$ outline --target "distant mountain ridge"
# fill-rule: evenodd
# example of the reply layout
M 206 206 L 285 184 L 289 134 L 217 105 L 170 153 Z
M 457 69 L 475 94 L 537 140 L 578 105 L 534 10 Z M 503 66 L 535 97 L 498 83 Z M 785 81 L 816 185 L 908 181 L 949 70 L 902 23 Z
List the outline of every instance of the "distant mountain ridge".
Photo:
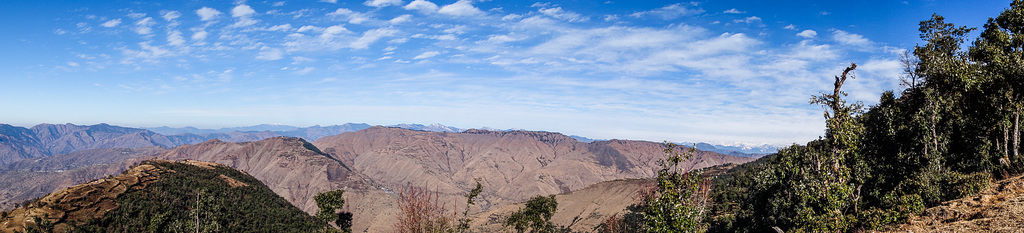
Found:
M 157 146 L 170 148 L 180 145 L 198 143 L 209 139 L 193 135 L 166 136 L 148 130 L 100 124 L 87 126 L 82 126 L 71 124 L 56 125 L 52 124 L 42 124 L 27 128 L 0 124 L 0 164 L 6 164 L 23 159 L 34 158 L 100 148 L 133 148 Z
M 215 139 L 168 149 L 164 146 L 154 146 L 138 149 L 89 149 L 69 154 L 52 155 L 30 160 L 23 160 L 0 167 L 0 205 L 8 207 L 20 201 L 53 191 L 58 188 L 120 172 L 133 163 L 150 158 L 177 160 L 187 159 L 219 163 L 249 173 L 293 205 L 309 213 L 316 208 L 311 198 L 315 193 L 339 188 L 346 190 L 346 203 L 356 215 L 353 223 L 357 230 L 386 231 L 392 224 L 397 210 L 395 193 L 408 185 L 427 187 L 441 192 L 441 198 L 448 203 L 459 203 L 475 178 L 481 178 L 485 188 L 478 205 L 472 213 L 525 200 L 532 196 L 562 193 L 577 190 L 606 180 L 653 177 L 659 167 L 656 160 L 664 158 L 663 143 L 627 140 L 610 140 L 585 143 L 559 133 L 536 131 L 496 131 L 469 129 L 459 133 L 428 131 L 376 126 L 362 130 L 323 137 L 311 143 L 303 139 L 276 136 L 262 140 L 238 143 Z M 138 134 L 152 134 L 151 140 L 169 137 L 151 131 L 103 125 L 89 126 L 72 126 L 68 138 L 106 138 L 139 139 Z M 698 168 L 730 163 L 743 163 L 754 159 L 701 151 L 685 164 Z M 29 128 L 7 127 L 4 131 L 8 138 L 29 141 L 53 137 L 39 137 Z M 203 135 L 185 134 L 179 136 L 199 141 Z M 263 136 L 279 134 L 269 131 L 257 132 Z M 254 137 L 252 133 L 233 132 Z
M 729 145 L 713 144 L 701 142 L 702 143 L 682 143 L 682 145 L 691 146 L 695 144 L 697 149 L 709 151 L 736 156 L 758 158 L 766 155 L 775 153 L 780 149 L 784 148 L 785 146 L 765 144 L 753 145 L 745 145 L 741 144 L 735 145 Z

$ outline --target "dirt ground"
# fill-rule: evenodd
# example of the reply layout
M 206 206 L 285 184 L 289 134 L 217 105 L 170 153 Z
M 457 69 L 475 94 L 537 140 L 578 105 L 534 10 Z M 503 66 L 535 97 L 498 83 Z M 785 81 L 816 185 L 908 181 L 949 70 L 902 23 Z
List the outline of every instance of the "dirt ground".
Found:
M 888 232 L 970 232 L 974 233 L 983 232 L 1024 232 L 1024 176 L 1018 176 L 996 182 L 978 195 L 946 202 L 941 205 L 927 209 L 919 216 L 913 217 L 908 223 Z

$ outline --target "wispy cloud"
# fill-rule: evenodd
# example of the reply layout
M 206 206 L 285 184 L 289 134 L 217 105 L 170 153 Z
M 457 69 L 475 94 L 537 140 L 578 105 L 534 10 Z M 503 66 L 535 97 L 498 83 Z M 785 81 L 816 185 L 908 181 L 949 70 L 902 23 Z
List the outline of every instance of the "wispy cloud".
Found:
M 836 29 L 831 32 L 833 32 L 832 39 L 838 42 L 839 44 L 851 46 L 856 48 L 859 50 L 864 50 L 873 49 L 873 43 L 862 35 L 851 33 L 841 30 Z
M 436 56 L 440 54 L 440 52 L 436 51 L 428 51 L 420 54 L 413 58 L 414 59 L 423 59 L 430 58 Z
M 425 0 L 414 0 L 407 5 L 403 7 L 404 9 L 409 10 L 415 10 L 420 11 L 426 13 L 432 13 L 437 12 L 439 8 L 435 3 Z
M 747 12 L 737 10 L 736 8 L 732 8 L 730 9 L 725 11 L 722 13 L 733 14 L 740 14 L 745 13 Z
M 806 38 L 814 38 L 817 34 L 817 32 L 813 30 L 805 30 L 795 35 Z
M 856 83 L 849 86 L 852 100 L 874 101 L 876 92 L 896 85 L 892 77 L 899 72 L 889 48 L 855 32 L 855 28 L 833 29 L 822 37 L 813 29 L 829 27 L 788 25 L 773 18 L 754 16 L 734 8 L 707 15 L 698 3 L 677 3 L 644 10 L 625 12 L 596 12 L 562 4 L 542 3 L 519 5 L 514 9 L 502 2 L 448 1 L 442 7 L 430 1 L 363 0 L 337 5 L 314 3 L 308 8 L 288 9 L 281 4 L 258 2 L 237 2 L 225 13 L 209 7 L 143 12 L 79 20 L 105 29 L 82 32 L 75 24 L 60 32 L 105 37 L 116 34 L 117 41 L 89 44 L 109 51 L 84 50 L 59 64 L 62 68 L 82 70 L 98 67 L 151 78 L 97 84 L 142 92 L 202 94 L 231 100 L 230 104 L 266 107 L 268 103 L 290 104 L 300 102 L 341 112 L 356 109 L 375 109 L 374 115 L 410 106 L 429 111 L 423 115 L 442 119 L 452 109 L 489 109 L 480 113 L 458 110 L 476 126 L 559 130 L 557 124 L 628 126 L 589 131 L 594 134 L 660 140 L 736 139 L 788 143 L 820 136 L 820 109 L 807 105 L 807 97 L 828 87 L 828 78 L 851 60 L 850 50 L 867 55 Z M 527 125 L 512 125 L 513 117 L 542 116 L 560 120 Z M 242 97 L 222 94 L 240 90 L 227 84 L 245 85 L 252 92 Z
M 221 12 L 209 7 L 203 7 L 197 10 L 196 9 L 196 14 L 199 16 L 202 21 L 207 21 L 212 20 L 221 14 L 223 14 Z
M 367 6 L 376 7 L 381 8 L 379 7 L 394 6 L 399 6 L 403 4 L 403 0 L 369 0 L 363 3 L 363 4 Z
M 114 19 L 107 21 L 102 24 L 101 25 L 101 26 L 109 28 L 115 27 L 117 26 L 121 23 L 121 19 Z
M 634 17 L 656 16 L 661 18 L 665 20 L 669 20 L 674 19 L 681 17 L 694 15 L 699 14 L 705 12 L 695 3 L 678 3 L 674 4 L 668 5 L 661 8 L 647 11 L 636 12 L 630 15 Z
M 452 4 L 441 7 L 437 12 L 443 14 L 454 16 L 477 16 L 482 15 L 485 13 L 478 8 L 472 5 L 472 0 L 459 0 Z
M 136 26 L 134 30 L 134 31 L 140 35 L 148 35 L 152 34 L 152 27 L 156 24 L 152 18 L 150 17 L 140 18 L 135 24 Z

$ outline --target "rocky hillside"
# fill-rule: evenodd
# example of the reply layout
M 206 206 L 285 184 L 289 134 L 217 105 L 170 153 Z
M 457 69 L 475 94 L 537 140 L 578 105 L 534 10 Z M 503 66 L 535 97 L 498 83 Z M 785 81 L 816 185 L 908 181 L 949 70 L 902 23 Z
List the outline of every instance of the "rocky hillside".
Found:
M 7 189 L 0 187 L 0 195 L 9 207 L 22 200 L 79 182 L 118 172 L 142 159 L 194 160 L 218 163 L 250 174 L 293 205 L 310 214 L 317 210 L 311 197 L 320 192 L 339 189 L 345 189 L 346 210 L 354 213 L 353 230 L 376 232 L 390 230 L 398 210 L 396 193 L 409 186 L 425 187 L 442 192 L 442 200 L 450 205 L 465 202 L 463 196 L 477 177 L 484 184 L 484 191 L 471 214 L 523 201 L 533 196 L 571 192 L 608 180 L 653 177 L 658 166 L 656 161 L 664 157 L 663 146 L 659 143 L 638 141 L 616 140 L 583 143 L 559 133 L 524 131 L 494 131 L 472 130 L 461 133 L 428 132 L 386 127 L 373 127 L 365 130 L 326 137 L 312 143 L 296 138 L 277 137 L 251 142 L 236 143 L 214 140 L 168 149 L 153 147 L 147 151 L 140 149 L 125 150 L 99 149 L 18 162 L 0 168 L 0 184 L 10 184 Z M 742 163 L 753 159 L 698 151 L 688 165 L 697 168 L 727 163 Z M 32 181 L 19 183 L 22 179 Z
M 394 197 L 362 175 L 352 171 L 343 163 L 321 152 L 311 144 L 301 139 L 284 137 L 276 137 L 254 142 L 233 143 L 213 140 L 198 144 L 181 146 L 155 156 L 160 159 L 177 160 L 186 159 L 219 163 L 246 172 L 262 182 L 279 195 L 307 213 L 312 214 L 318 209 L 313 198 L 317 193 L 340 189 L 345 189 L 346 209 L 354 213 L 353 229 L 363 230 L 368 229 L 372 232 L 384 231 L 393 219 L 393 215 L 397 209 Z
M 628 206 L 634 203 L 634 199 L 638 188 L 648 185 L 654 185 L 655 179 L 626 179 L 601 182 L 587 187 L 583 189 L 556 195 L 558 207 L 551 220 L 555 224 L 561 226 L 569 226 L 574 232 L 591 232 L 608 217 L 616 214 L 621 215 Z M 479 232 L 501 232 L 504 219 L 510 214 L 519 210 L 525 206 L 522 202 L 510 205 L 494 208 L 476 215 L 472 219 L 473 229 Z
M 258 231 L 291 232 L 308 232 L 323 229 L 327 226 L 289 204 L 251 176 L 218 164 L 191 161 L 181 162 L 149 160 L 116 176 L 92 181 L 54 192 L 16 209 L 0 213 L 0 232 L 11 232 L 37 230 L 43 232 L 63 232 L 73 229 L 95 232 L 143 231 L 157 229 L 172 231 L 190 231 L 245 232 Z
M 77 184 L 119 173 L 142 160 L 153 157 L 167 149 L 160 147 L 147 147 L 143 148 L 122 148 L 92 149 L 76 152 L 28 160 L 24 160 L 0 166 L 0 208 L 5 210 L 12 209 L 14 205 L 26 200 L 36 198 L 61 189 Z
M 326 137 L 314 142 L 317 147 L 383 186 L 396 189 L 409 184 L 436 189 L 442 193 L 460 196 L 472 187 L 474 179 L 481 178 L 484 187 L 481 204 L 483 208 L 505 205 L 524 200 L 537 195 L 549 195 L 577 190 L 599 182 L 620 179 L 653 177 L 659 167 L 656 161 L 664 158 L 663 145 L 653 142 L 618 140 L 583 143 L 558 133 L 526 131 L 494 131 L 468 130 L 462 133 L 450 133 L 415 131 L 396 128 L 373 127 L 362 131 Z M 695 168 L 699 168 L 727 163 L 743 163 L 753 159 L 724 155 L 711 152 L 697 151 L 694 158 L 687 163 Z

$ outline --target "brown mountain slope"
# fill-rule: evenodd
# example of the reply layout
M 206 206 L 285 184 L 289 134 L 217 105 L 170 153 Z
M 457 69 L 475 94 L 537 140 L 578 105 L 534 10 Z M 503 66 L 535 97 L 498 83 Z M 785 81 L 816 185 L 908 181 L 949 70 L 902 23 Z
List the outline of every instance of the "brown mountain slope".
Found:
M 525 200 L 532 196 L 554 194 L 577 190 L 607 180 L 652 177 L 658 167 L 656 161 L 664 157 L 661 143 L 619 140 L 583 143 L 557 133 L 521 131 L 501 132 L 471 130 L 464 133 L 438 133 L 379 127 L 327 137 L 315 142 L 327 155 L 301 139 L 278 137 L 255 142 L 233 143 L 213 140 L 198 144 L 181 146 L 158 153 L 154 157 L 171 160 L 189 159 L 223 164 L 247 172 L 294 205 L 310 214 L 317 209 L 312 198 L 318 192 L 345 188 L 346 210 L 354 213 L 353 230 L 358 231 L 382 232 L 390 229 L 397 213 L 396 192 L 406 185 L 424 186 L 442 193 L 442 200 L 449 204 L 464 203 L 463 195 L 469 190 L 474 178 L 481 178 L 485 189 L 472 213 Z M 75 168 L 89 173 L 81 174 L 42 169 L 36 172 L 54 180 L 75 177 L 92 177 L 103 172 L 114 174 L 131 162 Z M 690 164 L 697 167 L 726 163 L 742 163 L 753 159 L 699 151 Z M 37 169 L 55 166 L 35 164 L 10 166 Z M 68 183 L 62 181 L 40 189 L 51 189 Z M 22 174 L 9 179 L 25 178 L 31 174 Z
M 317 193 L 341 188 L 345 186 L 365 186 L 366 184 L 357 179 L 349 179 L 352 173 L 341 163 L 306 146 L 307 142 L 297 138 L 277 137 L 254 142 L 233 143 L 220 141 L 215 139 L 200 144 L 180 146 L 158 155 L 159 159 L 178 160 L 189 159 L 216 163 L 225 165 L 248 173 L 265 183 L 274 191 L 300 208 L 311 213 L 315 212 L 316 206 L 312 199 Z
M 570 226 L 574 231 L 583 232 L 591 232 L 604 220 L 613 215 L 623 213 L 628 206 L 634 203 L 636 191 L 644 185 L 654 185 L 654 179 L 626 179 L 601 182 L 576 191 L 556 195 L 558 206 L 557 210 L 551 220 L 555 224 L 561 226 Z M 522 202 L 510 205 L 499 207 L 472 216 L 473 229 L 482 232 L 502 232 L 502 222 L 508 215 L 519 210 L 525 206 Z
M 139 165 L 121 175 L 77 185 L 52 193 L 43 197 L 29 205 L 6 212 L 0 218 L 0 232 L 9 232 L 24 231 L 26 227 L 38 225 L 40 220 L 49 221 L 57 225 L 56 231 L 67 229 L 67 222 L 79 222 L 101 217 L 112 209 L 117 208 L 115 198 L 128 190 L 140 188 L 158 179 L 159 173 L 165 172 L 154 165 Z
M 544 132 L 518 131 L 500 132 L 476 130 L 469 130 L 462 133 L 447 133 L 416 131 L 396 128 L 372 127 L 365 130 L 321 138 L 313 143 L 325 152 L 349 165 L 353 170 L 364 174 L 374 182 L 390 189 L 397 190 L 406 185 L 424 186 L 442 193 L 447 203 L 459 203 L 464 201 L 461 196 L 472 188 L 474 178 L 480 178 L 484 188 L 478 205 L 482 210 L 526 200 L 532 196 L 554 194 L 576 190 L 604 181 L 620 179 L 653 177 L 659 167 L 655 161 L 664 157 L 663 144 L 651 142 L 618 140 L 589 143 L 582 143 L 562 134 Z M 724 155 L 711 152 L 698 151 L 689 164 L 697 168 L 726 163 L 744 163 L 754 159 Z
M 187 159 L 218 163 L 246 172 L 265 184 L 276 193 L 307 213 L 314 214 L 317 208 L 313 198 L 317 193 L 340 189 L 345 189 L 346 210 L 354 213 L 353 229 L 363 230 L 368 228 L 372 232 L 384 231 L 390 224 L 397 209 L 393 195 L 388 194 L 369 182 L 361 175 L 351 171 L 338 161 L 320 152 L 308 142 L 297 138 L 277 137 L 254 142 L 233 143 L 213 140 L 194 145 L 186 145 L 175 148 L 155 157 L 162 159 L 175 160 Z
M 908 223 L 889 232 L 1024 232 L 1024 175 L 998 181 L 977 195 L 956 200 L 948 201 L 939 206 L 926 209 L 920 216 L 912 217 Z
M 0 209 L 11 209 L 15 204 L 47 194 L 73 185 L 100 178 L 109 175 L 118 174 L 132 165 L 146 158 L 150 158 L 161 152 L 166 150 L 161 147 L 127 148 L 93 149 L 29 160 L 24 160 L 9 164 L 0 166 Z

